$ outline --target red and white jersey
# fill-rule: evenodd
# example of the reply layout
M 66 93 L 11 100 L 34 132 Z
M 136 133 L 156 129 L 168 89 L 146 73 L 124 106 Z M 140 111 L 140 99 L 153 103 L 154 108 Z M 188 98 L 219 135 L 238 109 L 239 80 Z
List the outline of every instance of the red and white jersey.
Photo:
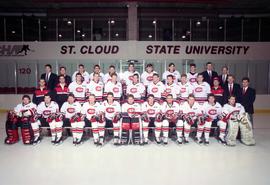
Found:
M 131 104 L 127 103 L 125 103 L 122 105 L 122 109 L 121 112 L 124 113 L 128 113 L 129 116 L 132 116 L 134 112 L 135 113 L 141 113 L 141 108 L 140 104 L 136 103 Z
M 206 100 L 207 102 L 207 98 L 208 94 L 212 93 L 211 92 L 211 89 L 209 84 L 206 82 L 202 82 L 201 84 L 195 83 L 194 82 L 193 88 L 194 86 L 193 91 L 193 93 L 197 102 L 201 103 L 201 104 L 205 102 Z
M 141 83 L 134 84 L 132 83 L 128 85 L 126 90 L 126 94 L 131 94 L 133 95 L 135 99 L 141 99 L 141 97 L 145 96 L 145 86 Z
M 110 120 L 112 120 L 115 116 L 117 114 L 121 112 L 121 107 L 119 102 L 115 101 L 114 100 L 112 104 L 107 103 L 109 102 L 108 101 L 104 101 L 103 103 L 102 101 L 101 107 L 101 111 L 105 113 L 105 117 Z
M 99 80 L 99 81 L 104 82 L 104 75 L 101 71 L 99 74 L 100 75 Z M 94 73 L 92 72 L 89 77 L 90 81 L 93 81 L 93 77 Z
M 227 104 L 224 105 L 222 111 L 223 116 L 227 117 L 225 118 L 230 118 L 231 116 L 235 117 L 240 114 L 240 115 L 244 113 L 245 111 L 244 107 L 239 103 L 236 103 L 235 106 L 233 106 L 227 103 Z
M 32 116 L 35 114 L 35 113 L 37 109 L 37 105 L 31 102 L 27 104 L 25 104 L 21 103 L 17 105 L 14 109 L 14 113 L 15 111 L 16 115 L 21 116 L 27 116 L 25 117 Z M 23 112 L 23 115 L 22 114 Z
M 172 75 L 174 80 L 174 83 L 178 83 L 179 78 L 180 80 L 180 75 L 179 71 L 175 70 L 174 72 L 169 72 L 168 70 L 164 72 L 162 76 L 162 79 L 166 81 L 167 84 L 167 81 L 166 80 L 168 75 Z
M 213 105 L 212 105 L 207 102 L 205 102 L 202 107 L 202 108 L 204 115 L 208 116 L 209 117 L 213 120 L 217 119 L 218 116 L 222 114 L 222 106 L 217 102 Z
M 150 94 L 154 95 L 154 97 L 160 99 L 162 96 L 165 90 L 165 86 L 160 80 L 159 82 L 155 84 L 154 82 L 153 82 L 149 85 L 147 89 L 147 93 Z
M 193 85 L 197 82 L 197 79 L 198 73 L 195 73 L 193 74 L 189 72 L 188 74 L 187 72 L 187 78 L 190 84 Z
M 76 101 L 81 102 L 79 103 L 84 103 L 87 91 L 86 83 L 79 84 L 76 82 L 72 82 L 69 86 L 68 88 L 70 93 L 73 93 L 76 99 Z
M 82 108 L 80 103 L 79 102 L 75 102 L 72 104 L 67 103 L 69 102 L 65 102 L 62 106 L 60 112 L 64 114 L 66 116 L 64 117 L 69 119 L 75 115 L 75 114 L 80 113 L 81 113 L 81 108 Z
M 203 114 L 202 107 L 198 102 L 195 102 L 192 107 L 187 103 L 189 102 L 184 102 L 181 106 L 180 108 L 182 113 L 186 115 L 188 115 L 193 119 L 195 119 L 199 116 Z
M 149 73 L 145 71 L 144 71 L 141 76 L 141 82 L 146 86 L 150 85 L 152 83 L 153 79 L 153 75 L 158 73 L 155 71 L 151 71 L 153 72 Z
M 105 84 L 110 81 L 111 81 L 111 75 L 108 73 L 106 73 L 103 78 L 103 80 L 104 84 Z M 117 76 L 117 81 L 120 81 L 119 74 L 117 73 L 116 72 Z
M 53 101 L 51 101 L 51 103 L 49 105 L 45 104 L 44 100 L 43 102 L 40 103 L 37 108 L 37 114 L 42 115 L 43 118 L 48 118 L 51 114 L 55 114 L 55 113 L 59 112 L 59 107 L 57 103 Z
M 178 103 L 174 102 L 171 104 L 167 104 L 169 103 L 165 102 L 161 105 L 161 109 L 162 113 L 166 115 L 167 114 L 179 114 L 180 110 L 180 107 Z
M 83 78 L 85 83 L 88 83 L 90 80 L 90 76 L 88 72 L 86 71 L 84 71 L 84 73 L 82 75 Z M 76 80 L 76 74 L 80 72 L 79 71 L 75 71 L 72 76 L 72 81 L 75 82 Z
M 161 113 L 161 107 L 159 103 L 155 102 L 153 103 L 155 104 L 151 105 L 147 102 L 144 102 L 142 105 L 142 112 L 148 114 L 146 115 L 150 118 L 155 118 L 157 114 Z
M 92 106 L 89 102 L 85 102 L 82 107 L 81 112 L 84 115 L 86 115 L 86 117 L 89 121 L 92 117 L 92 116 L 96 116 L 100 114 L 100 103 L 97 102 L 93 105 Z
M 96 83 L 96 82 L 92 80 L 91 82 L 90 80 L 90 82 L 86 84 L 87 92 L 87 94 L 93 94 L 95 95 L 97 99 L 101 99 L 103 95 L 103 92 L 104 84 L 100 81 Z
M 125 71 L 122 75 L 121 80 L 123 80 L 126 85 L 128 85 L 132 83 L 133 77 L 134 74 L 138 74 L 139 75 L 139 79 L 140 79 L 140 75 L 139 72 L 135 71 L 136 72 Z
M 188 96 L 193 93 L 193 86 L 188 82 L 184 84 L 183 84 L 180 82 L 178 83 L 180 91 L 179 94 L 180 100 L 184 101 L 187 100 Z
M 166 84 L 165 87 L 164 95 L 165 97 L 169 94 L 172 94 L 174 99 L 176 99 L 178 96 L 180 92 L 180 88 L 178 84 L 172 83 L 174 84 L 168 85 L 170 84 Z
M 104 87 L 104 93 L 107 93 L 112 92 L 114 94 L 114 98 L 120 98 L 122 95 L 122 84 L 119 82 L 115 83 L 117 84 L 110 82 L 112 81 L 110 81 L 106 83 Z

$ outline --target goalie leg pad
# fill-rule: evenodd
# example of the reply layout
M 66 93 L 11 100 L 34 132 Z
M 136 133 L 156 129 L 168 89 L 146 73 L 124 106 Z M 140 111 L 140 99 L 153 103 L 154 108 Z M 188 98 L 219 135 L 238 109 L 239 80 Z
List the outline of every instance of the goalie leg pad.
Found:
M 34 134 L 33 133 L 32 126 L 31 128 L 31 123 L 28 121 L 23 121 L 21 124 L 21 130 L 22 140 L 24 144 L 32 144 Z
M 18 128 L 15 120 L 11 121 L 12 120 L 7 120 L 6 123 L 6 132 L 7 136 L 5 140 L 5 143 L 8 144 L 13 144 L 19 141 Z
M 228 120 L 228 135 L 227 133 L 226 141 L 227 145 L 231 146 L 235 146 L 236 144 L 236 140 L 239 128 L 239 122 L 237 121 L 232 120 Z
M 239 125 L 241 134 L 241 142 L 246 145 L 250 146 L 255 145 L 255 138 L 254 140 L 252 125 L 249 117 L 247 113 L 246 112 L 241 120 Z

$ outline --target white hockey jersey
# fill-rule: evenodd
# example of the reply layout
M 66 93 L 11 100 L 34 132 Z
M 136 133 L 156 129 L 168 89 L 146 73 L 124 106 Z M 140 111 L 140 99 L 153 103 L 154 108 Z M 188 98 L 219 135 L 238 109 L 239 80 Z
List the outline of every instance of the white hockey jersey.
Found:
M 213 105 L 212 105 L 207 102 L 205 102 L 202 107 L 202 108 L 204 115 L 205 115 L 209 117 L 213 120 L 217 119 L 219 115 L 220 116 L 222 113 L 222 106 L 217 102 Z
M 233 106 L 227 103 L 227 104 L 224 105 L 222 110 L 222 114 L 225 118 L 229 119 L 230 118 L 237 118 L 237 116 L 243 114 L 245 111 L 244 107 L 239 103 L 236 103 L 235 106 Z
M 155 102 L 153 103 L 155 104 L 151 105 L 147 102 L 144 102 L 142 105 L 142 112 L 148 114 L 146 115 L 150 118 L 155 118 L 157 114 L 161 113 L 161 107 L 159 103 Z
M 179 114 L 180 110 L 180 107 L 178 103 L 174 102 L 171 104 L 166 103 L 168 102 L 164 102 L 161 106 L 161 110 L 163 114 L 168 115 L 175 114 Z
M 115 101 L 114 100 L 112 104 L 107 103 L 109 102 L 108 101 L 104 101 L 103 103 L 102 101 L 101 107 L 101 111 L 105 113 L 105 117 L 110 120 L 112 120 L 115 116 L 117 114 L 121 112 L 121 107 L 119 103 L 120 102 Z
M 104 82 L 104 75 L 101 71 L 99 74 L 100 76 L 99 81 Z M 92 72 L 89 76 L 89 81 L 93 81 L 93 77 L 94 73 Z
M 150 94 L 154 95 L 155 98 L 159 98 L 159 100 L 162 96 L 165 90 L 165 86 L 160 80 L 159 82 L 155 84 L 153 81 L 148 87 L 147 90 L 148 95 Z
M 132 83 L 128 85 L 126 90 L 126 94 L 131 94 L 133 95 L 135 99 L 141 99 L 144 95 L 145 97 L 145 86 L 141 83 L 134 84 Z
M 187 76 L 188 82 L 192 85 L 194 85 L 197 81 L 197 79 L 198 73 L 195 73 L 193 74 L 189 72 L 188 74 L 187 72 Z
M 175 99 L 179 96 L 180 90 L 180 88 L 178 84 L 173 83 L 173 84 L 170 85 L 168 84 L 165 85 L 164 95 L 165 97 L 169 94 L 172 94 L 174 99 Z
M 33 116 L 36 112 L 37 108 L 36 104 L 35 104 L 31 102 L 27 104 L 25 104 L 21 103 L 17 105 L 14 109 L 14 113 L 15 112 L 17 116 L 22 117 L 22 116 L 25 117 Z
M 195 102 L 194 103 L 192 107 L 189 107 L 191 106 L 187 103 L 189 102 L 185 102 L 181 105 L 180 109 L 182 110 L 180 110 L 183 114 L 188 115 L 194 120 L 195 119 L 199 116 L 203 114 L 202 107 L 199 103 Z
M 188 81 L 186 84 L 182 84 L 181 82 L 179 83 L 178 83 L 180 91 L 179 94 L 180 100 L 181 100 L 185 101 L 188 97 L 190 93 L 191 95 L 193 92 L 193 87 Z
M 92 80 L 91 82 L 90 80 L 90 82 L 86 84 L 87 92 L 88 96 L 90 94 L 94 94 L 97 99 L 101 99 L 103 95 L 103 91 L 104 85 L 100 80 L 97 84 L 96 82 Z
M 87 91 L 87 87 L 86 83 L 79 84 L 76 82 L 72 82 L 69 86 L 68 88 L 70 93 L 73 93 L 76 99 L 76 101 L 81 102 L 79 103 L 84 103 Z
M 211 89 L 209 84 L 206 82 L 204 82 L 200 84 L 196 83 L 194 83 L 193 88 L 194 86 L 193 93 L 194 94 L 196 101 L 198 101 L 200 103 L 202 103 L 207 100 L 208 93 L 209 94 L 211 93 Z
M 119 82 L 118 82 L 115 84 L 110 81 L 109 82 L 105 84 L 104 89 L 104 93 L 112 92 L 113 93 L 115 98 L 120 98 L 122 95 L 122 91 L 123 93 L 122 88 L 122 84 Z
M 136 72 L 125 71 L 122 75 L 121 80 L 123 80 L 124 81 L 126 85 L 128 85 L 132 83 L 133 77 L 134 74 L 138 74 L 139 75 L 139 79 L 140 79 L 140 75 L 139 72 L 135 71 Z
M 83 78 L 85 83 L 88 83 L 90 80 L 90 76 L 88 72 L 86 70 L 82 75 Z M 72 81 L 75 82 L 76 80 L 76 74 L 80 72 L 79 71 L 75 71 L 72 76 Z
M 64 117 L 69 119 L 75 115 L 75 114 L 80 113 L 81 113 L 81 108 L 82 108 L 80 103 L 79 102 L 75 102 L 72 104 L 67 103 L 69 102 L 65 102 L 62 106 L 60 112 L 64 114 L 66 116 Z
M 174 77 L 173 80 L 174 78 L 174 83 L 178 83 L 179 78 L 180 80 L 180 75 L 179 71 L 175 70 L 174 72 L 169 72 L 168 70 L 164 72 L 162 76 L 162 79 L 165 80 L 166 84 L 168 82 L 166 80 L 168 75 L 172 75 Z
M 141 76 L 141 82 L 146 86 L 150 85 L 152 83 L 153 79 L 153 75 L 158 73 L 155 71 L 154 71 L 150 73 L 147 73 L 149 72 L 144 71 Z
M 81 112 L 84 115 L 86 115 L 86 117 L 89 121 L 90 120 L 92 116 L 96 116 L 100 114 L 101 110 L 100 103 L 97 102 L 93 105 L 92 106 L 89 102 L 85 102 L 82 107 Z
M 104 84 L 105 84 L 110 81 L 111 81 L 111 77 L 109 73 L 106 73 L 103 78 L 103 80 Z M 116 73 L 117 75 L 117 81 L 120 81 L 120 78 L 118 73 Z
M 130 117 L 135 114 L 137 113 L 141 113 L 141 108 L 140 104 L 136 103 L 131 104 L 127 103 L 125 103 L 122 105 L 122 109 L 121 112 L 124 113 L 128 113 L 128 114 Z
M 53 101 L 50 101 L 52 102 L 48 105 L 46 105 L 44 101 L 40 103 L 37 108 L 37 114 L 42 115 L 43 118 L 48 118 L 51 114 L 55 114 L 55 113 L 59 112 L 59 107 L 57 103 Z

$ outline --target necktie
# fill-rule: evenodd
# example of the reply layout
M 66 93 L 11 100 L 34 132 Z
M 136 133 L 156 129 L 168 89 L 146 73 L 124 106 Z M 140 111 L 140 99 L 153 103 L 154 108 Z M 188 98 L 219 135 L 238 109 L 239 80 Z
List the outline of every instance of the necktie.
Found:
M 246 92 L 246 88 L 243 88 L 243 96 Z
M 209 76 L 211 79 L 212 76 L 211 71 L 209 71 Z
M 232 95 L 232 85 L 230 83 L 229 88 L 230 95 Z
M 225 75 L 223 75 L 223 83 L 225 83 L 226 79 Z
M 46 76 L 45 81 L 48 82 L 49 80 L 49 75 L 47 73 Z

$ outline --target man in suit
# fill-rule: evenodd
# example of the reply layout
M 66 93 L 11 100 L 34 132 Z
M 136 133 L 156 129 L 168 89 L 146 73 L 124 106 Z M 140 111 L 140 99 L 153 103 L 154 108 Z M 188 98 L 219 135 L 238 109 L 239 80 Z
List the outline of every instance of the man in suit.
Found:
M 223 88 L 226 84 L 227 86 L 227 81 L 229 73 L 228 67 L 227 66 L 223 66 L 222 69 L 222 73 L 219 77 L 220 84 Z
M 224 99 L 224 104 L 228 102 L 228 100 L 229 96 L 234 95 L 236 98 L 236 102 L 239 103 L 241 102 L 241 88 L 239 84 L 235 83 L 235 79 L 233 75 L 229 74 L 228 76 L 227 85 L 225 85 L 223 89 L 224 89 L 223 95 Z
M 70 76 L 66 74 L 66 67 L 62 66 L 59 68 L 58 83 L 60 83 L 59 78 L 60 76 L 64 76 L 66 85 L 68 86 L 72 81 Z
M 45 74 L 44 72 L 41 76 L 41 79 L 44 79 L 46 83 L 46 87 L 50 90 L 54 90 L 54 87 L 55 89 L 57 82 L 58 84 L 58 78 L 56 74 L 54 73 L 52 73 L 52 66 L 50 64 L 46 64 L 45 67 Z
M 206 71 L 202 72 L 203 77 L 205 82 L 206 82 L 211 86 L 213 86 L 213 80 L 215 77 L 219 77 L 218 76 L 217 72 L 213 71 L 213 66 L 211 62 L 207 62 L 206 67 Z
M 248 77 L 244 77 L 242 80 L 242 87 L 241 100 L 241 104 L 244 106 L 245 110 L 249 115 L 251 120 L 252 125 L 253 125 L 253 121 L 254 107 L 253 105 L 255 101 L 256 97 L 256 90 L 250 87 L 249 88 L 250 79 Z

